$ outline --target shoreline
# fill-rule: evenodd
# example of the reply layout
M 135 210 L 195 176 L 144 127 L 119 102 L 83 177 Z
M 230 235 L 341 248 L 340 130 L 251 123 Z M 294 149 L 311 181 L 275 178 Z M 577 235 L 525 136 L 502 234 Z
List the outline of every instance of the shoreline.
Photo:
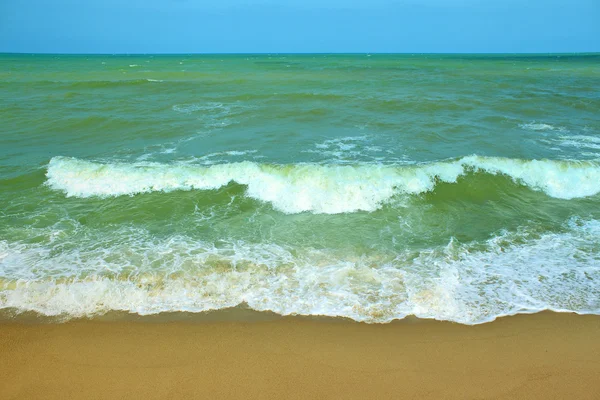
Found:
M 517 317 L 548 314 L 552 315 L 589 316 L 600 318 L 600 314 L 589 311 L 579 312 L 568 310 L 555 310 L 549 309 L 533 310 L 495 316 L 491 319 L 470 324 L 456 321 L 422 317 L 412 314 L 385 322 L 356 320 L 347 316 L 337 316 L 313 314 L 282 314 L 269 310 L 256 310 L 244 303 L 236 306 L 202 311 L 165 311 L 149 314 L 140 314 L 129 311 L 117 311 L 113 310 L 100 314 L 95 314 L 87 316 L 46 315 L 36 311 L 23 311 L 11 307 L 0 309 L 0 325 L 5 324 L 62 324 L 84 322 L 99 322 L 103 323 L 118 322 L 151 323 L 186 322 L 190 323 L 233 322 L 246 323 L 285 320 L 290 319 L 304 321 L 355 324 L 371 326 L 383 326 L 392 324 L 437 323 L 473 327 L 491 324 L 500 321 Z
M 328 398 L 509 399 L 560 399 L 564 398 L 591 399 L 600 397 L 600 316 L 545 312 L 504 317 L 490 323 L 470 326 L 447 322 L 410 318 L 386 324 L 366 324 L 343 319 L 262 315 L 263 319 L 240 320 L 239 311 L 210 313 L 201 320 L 185 315 L 169 319 L 148 317 L 104 320 L 78 320 L 62 323 L 33 323 L 24 319 L 0 321 L 0 399 L 71 399 L 129 398 L 158 399 L 200 398 Z

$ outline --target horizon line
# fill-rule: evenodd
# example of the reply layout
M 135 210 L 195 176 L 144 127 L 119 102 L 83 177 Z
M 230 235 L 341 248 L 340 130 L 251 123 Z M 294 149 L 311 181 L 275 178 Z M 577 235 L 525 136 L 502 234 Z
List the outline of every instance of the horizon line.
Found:
M 545 55 L 549 56 L 572 55 L 600 55 L 600 51 L 555 52 L 160 52 L 152 53 L 136 52 L 96 53 L 92 52 L 88 53 L 84 52 L 6 52 L 0 51 L 0 55 L 36 55 L 75 56 L 79 55 L 86 56 L 152 56 L 175 55 L 185 55 L 189 56 L 200 55 L 208 56 L 209 55 L 303 55 Z

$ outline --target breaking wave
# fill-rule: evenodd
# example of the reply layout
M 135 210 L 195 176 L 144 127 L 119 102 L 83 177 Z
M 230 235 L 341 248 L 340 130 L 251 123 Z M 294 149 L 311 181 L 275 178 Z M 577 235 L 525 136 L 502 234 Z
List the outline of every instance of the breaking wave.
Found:
M 167 164 L 151 163 L 101 163 L 63 157 L 51 158 L 47 170 L 47 185 L 54 189 L 64 191 L 66 195 L 85 198 L 94 196 L 107 197 L 138 194 L 157 191 L 168 192 L 180 190 L 214 190 L 233 182 L 246 186 L 246 196 L 272 204 L 277 210 L 287 213 L 311 212 L 329 214 L 376 210 L 395 196 L 403 194 L 412 195 L 433 191 L 438 182 L 454 183 L 460 177 L 470 172 L 509 176 L 514 182 L 545 193 L 549 196 L 562 199 L 582 198 L 600 193 L 600 164 L 592 162 L 512 159 L 474 156 L 469 156 L 457 160 L 411 165 L 379 165 L 373 164 L 345 165 L 295 164 L 290 165 L 262 164 L 251 162 L 243 162 L 203 166 L 180 163 Z
M 414 252 L 357 254 L 332 250 L 282 246 L 272 243 L 253 244 L 241 241 L 222 242 L 219 246 L 184 236 L 173 236 L 160 239 L 142 230 L 121 230 L 103 234 L 77 235 L 84 244 L 57 252 L 45 245 L 0 241 L 0 307 L 69 318 L 98 315 L 111 311 L 127 311 L 142 315 L 178 311 L 199 312 L 233 307 L 243 303 L 258 311 L 271 311 L 282 314 L 339 316 L 372 323 L 384 323 L 410 315 L 469 324 L 488 322 L 500 316 L 548 310 L 600 314 L 600 262 L 597 239 L 600 232 L 599 221 L 572 219 L 564 232 L 537 234 L 525 231 L 500 233 L 484 242 L 460 243 L 453 239 L 446 245 Z

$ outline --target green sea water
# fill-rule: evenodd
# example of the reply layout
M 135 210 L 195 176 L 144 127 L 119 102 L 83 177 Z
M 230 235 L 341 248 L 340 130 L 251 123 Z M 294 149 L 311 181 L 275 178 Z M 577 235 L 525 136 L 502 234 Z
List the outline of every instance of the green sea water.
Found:
M 409 315 L 473 324 L 491 321 L 498 316 L 547 310 L 600 314 L 600 55 L 307 55 L 20 55 L 0 54 L 0 308 L 67 318 L 100 315 L 112 310 L 144 314 L 172 311 L 198 312 L 241 305 L 286 314 L 342 316 L 365 322 L 386 322 Z

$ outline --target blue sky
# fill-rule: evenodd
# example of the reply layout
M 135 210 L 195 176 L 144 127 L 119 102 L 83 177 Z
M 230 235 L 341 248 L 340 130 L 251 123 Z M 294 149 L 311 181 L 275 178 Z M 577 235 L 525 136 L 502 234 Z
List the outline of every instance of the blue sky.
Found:
M 367 1 L 317 0 L 94 0 L 0 0 L 0 52 L 99 53 L 189 53 L 266 52 L 581 52 L 600 51 L 600 0 L 371 0 Z

